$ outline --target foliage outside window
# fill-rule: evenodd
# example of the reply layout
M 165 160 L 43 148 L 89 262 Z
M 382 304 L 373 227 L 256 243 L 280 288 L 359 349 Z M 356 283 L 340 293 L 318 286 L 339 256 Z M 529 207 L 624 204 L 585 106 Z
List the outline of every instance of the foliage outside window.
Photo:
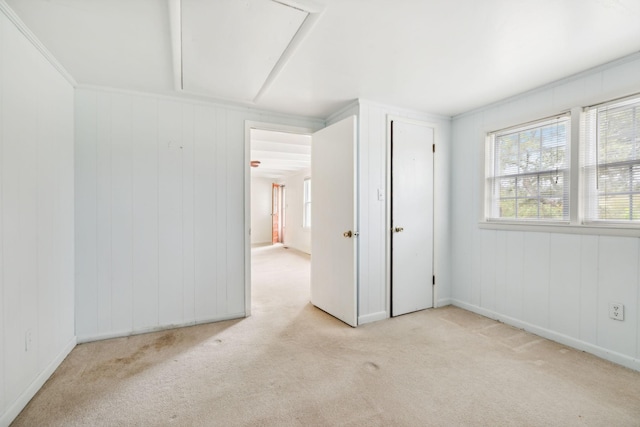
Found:
M 569 186 L 570 170 L 569 166 L 570 116 L 566 114 L 561 116 L 495 132 L 489 134 L 487 146 L 486 195 L 486 219 L 491 220 L 522 221 L 569 221 Z
M 631 98 L 599 105 L 585 109 L 582 126 L 584 143 L 582 165 L 583 173 L 584 222 L 597 221 L 626 222 L 640 221 L 640 97 Z
M 311 228 L 311 178 L 305 178 L 303 186 L 303 228 Z

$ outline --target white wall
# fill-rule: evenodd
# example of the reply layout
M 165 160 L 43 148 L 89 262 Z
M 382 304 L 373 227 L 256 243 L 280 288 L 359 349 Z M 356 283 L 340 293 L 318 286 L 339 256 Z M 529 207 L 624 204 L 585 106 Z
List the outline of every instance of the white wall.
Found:
M 640 370 L 640 294 L 639 290 L 640 240 L 636 238 L 539 232 L 480 229 L 484 138 L 487 131 L 548 116 L 575 107 L 589 105 L 628 94 L 640 92 L 640 56 L 636 55 L 506 101 L 453 118 L 452 190 L 452 264 L 453 278 L 452 297 L 455 304 L 504 321 L 634 368 Z M 619 322 L 608 318 L 608 302 L 619 302 L 625 305 L 625 321 Z
M 227 106 L 165 97 L 80 87 L 76 92 L 76 325 L 79 342 L 176 326 L 245 316 L 245 184 L 245 120 L 318 128 L 322 122 Z
M 0 427 L 9 425 L 74 346 L 73 221 L 73 87 L 8 18 L 14 16 L 4 3 L 0 8 Z M 26 349 L 25 334 L 31 330 L 31 347 Z
M 251 244 L 257 244 L 272 243 L 272 218 L 271 214 L 272 208 L 272 188 L 273 180 L 267 178 L 251 177 Z
M 311 232 L 309 228 L 305 229 L 302 225 L 303 221 L 304 179 L 311 176 L 311 169 L 306 169 L 298 173 L 284 178 L 281 182 L 285 185 L 286 191 L 286 217 L 285 244 L 290 247 L 309 254 L 311 253 Z
M 389 317 L 388 296 L 388 272 L 386 268 L 387 223 L 387 163 L 388 137 L 387 120 L 389 116 L 404 117 L 434 124 L 437 128 L 435 133 L 436 153 L 434 159 L 434 222 L 434 272 L 436 276 L 436 298 L 434 302 L 436 306 L 447 305 L 450 301 L 450 246 L 449 241 L 450 227 L 449 223 L 450 149 L 450 120 L 444 117 L 406 110 L 395 107 L 378 104 L 361 99 L 356 105 L 350 106 L 329 119 L 328 124 L 336 122 L 350 114 L 359 114 L 359 150 L 358 171 L 359 193 L 359 253 L 358 320 L 359 324 L 375 321 Z M 382 189 L 385 193 L 384 201 L 378 201 L 378 189 Z

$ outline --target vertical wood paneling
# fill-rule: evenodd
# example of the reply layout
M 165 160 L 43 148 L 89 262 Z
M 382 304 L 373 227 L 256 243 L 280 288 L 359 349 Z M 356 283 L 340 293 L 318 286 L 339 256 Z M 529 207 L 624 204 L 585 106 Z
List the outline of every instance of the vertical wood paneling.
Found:
M 194 136 L 195 170 L 195 210 L 194 215 L 195 231 L 195 315 L 197 320 L 212 318 L 217 312 L 217 253 L 218 243 L 216 237 L 218 226 L 217 213 L 216 172 L 216 148 L 215 143 L 217 118 L 215 109 L 210 107 L 197 106 L 195 110 L 195 132 Z
M 581 235 L 550 234 L 549 261 L 549 327 L 554 330 L 566 335 L 578 337 L 580 328 L 580 282 L 581 254 L 576 248 L 580 247 L 581 241 Z
M 480 306 L 491 310 L 495 310 L 496 289 L 495 291 L 496 275 L 496 236 L 497 232 L 494 230 L 482 230 L 481 233 L 480 282 Z
M 135 97 L 132 104 L 132 157 L 133 177 L 132 181 L 133 215 L 133 291 L 132 295 L 133 315 L 133 330 L 141 330 L 159 325 L 158 297 L 159 293 L 159 225 L 158 218 L 159 176 L 158 167 L 159 163 L 158 152 L 158 102 L 150 98 Z
M 549 247 L 550 237 L 548 233 L 526 233 L 524 237 L 523 291 L 523 319 L 527 322 L 547 328 L 549 325 Z
M 81 341 L 239 315 L 244 312 L 244 120 L 275 120 L 270 116 L 191 102 L 78 88 L 77 134 L 78 180 L 77 242 L 88 249 L 79 259 L 88 259 L 87 268 L 78 269 L 78 311 L 77 324 Z
M 37 333 L 34 339 L 38 344 L 38 366 L 43 369 L 49 361 L 48 355 L 55 354 L 58 337 L 56 331 L 60 326 L 58 320 L 57 312 L 62 305 L 59 299 L 59 285 L 60 277 L 58 271 L 59 260 L 56 255 L 59 249 L 54 246 L 54 236 L 57 225 L 57 217 L 54 208 L 55 200 L 58 196 L 59 178 L 56 168 L 60 161 L 61 153 L 57 146 L 54 132 L 57 106 L 53 101 L 57 99 L 52 95 L 52 88 L 55 83 L 53 76 L 47 76 L 37 87 L 38 94 L 37 111 L 36 165 L 37 223 L 37 300 L 36 313 L 38 325 L 36 329 Z M 45 75 L 46 63 L 42 57 L 42 63 L 38 64 L 39 71 Z
M 507 234 L 506 265 L 506 303 L 505 314 L 514 318 L 521 318 L 523 313 L 523 285 L 524 263 L 524 233 L 520 232 L 510 232 Z
M 4 37 L 5 29 L 8 23 L 4 15 L 0 13 L 0 309 L 2 309 L 2 313 L 0 313 L 0 414 L 4 414 L 6 410 L 7 406 L 5 395 L 6 393 L 6 382 L 4 372 L 5 360 L 5 347 L 4 343 L 5 329 L 5 317 L 6 313 L 5 304 L 6 299 L 5 295 L 4 272 L 4 201 L 3 184 L 5 179 L 4 158 L 5 120 L 4 112 L 5 100 L 5 85 L 4 58 L 6 58 Z
M 597 341 L 598 298 L 598 248 L 599 236 L 581 236 L 580 243 L 580 294 L 579 298 L 580 308 L 580 329 L 578 337 L 584 341 L 595 345 Z
M 4 377 L 4 338 L 5 332 L 4 319 L 6 311 L 4 306 L 6 302 L 4 280 L 4 230 L 3 223 L 4 211 L 3 194 L 2 189 L 5 178 L 4 173 L 4 130 L 5 126 L 4 121 L 4 88 L 5 84 L 4 73 L 4 64 L 6 56 L 4 46 L 4 34 L 7 21 L 3 14 L 0 14 L 0 307 L 3 311 L 0 314 L 0 414 L 4 414 L 7 406 L 5 396 L 5 388 L 7 383 Z
M 495 274 L 495 310 L 498 312 L 505 312 L 507 305 L 506 299 L 507 293 L 507 232 L 501 231 L 496 231 L 496 238 L 494 262 Z
M 386 286 L 386 259 L 384 250 L 386 243 L 386 239 L 389 234 L 386 227 L 386 202 L 378 200 L 377 195 L 378 188 L 386 193 L 386 178 L 387 136 L 387 123 L 385 111 L 379 107 L 369 109 L 369 142 L 373 151 L 370 151 L 368 164 L 369 168 L 367 175 L 361 174 L 369 185 L 367 192 L 368 204 L 367 208 L 370 216 L 368 229 L 370 234 L 369 251 L 369 266 L 373 287 L 370 293 L 370 313 L 377 313 L 386 311 L 386 299 L 387 295 Z M 360 180 L 359 185 L 365 184 Z
M 97 98 L 94 93 L 78 91 L 75 96 L 76 109 L 75 114 L 75 221 L 75 281 L 76 285 L 75 310 L 77 319 L 76 326 L 76 332 L 79 336 L 83 336 L 98 333 L 98 298 L 97 264 L 98 256 L 97 247 L 97 162 L 98 158 L 97 143 L 98 118 L 97 105 Z
M 96 124 L 96 153 L 97 157 L 96 164 L 96 230 L 97 262 L 98 332 L 103 333 L 112 331 L 112 253 L 112 208 L 111 199 L 112 195 L 111 134 L 111 97 L 97 97 L 96 114 L 98 118 Z
M 638 270 L 637 262 L 639 257 L 638 238 L 618 238 L 601 236 L 599 250 L 598 295 L 599 299 L 598 316 L 598 345 L 628 355 L 636 354 L 637 324 L 637 310 L 634 304 L 637 300 Z M 625 305 L 625 321 L 617 321 L 609 318 L 608 311 L 610 302 L 621 303 Z
M 160 100 L 159 105 L 159 136 L 158 140 L 159 160 L 159 312 L 159 324 L 178 324 L 182 322 L 184 313 L 183 274 L 183 196 L 182 192 L 183 178 L 182 104 L 174 101 Z
M 226 196 L 227 218 L 227 303 L 227 313 L 240 313 L 244 312 L 245 303 L 244 299 L 245 291 L 244 287 L 238 285 L 244 283 L 244 198 L 244 179 L 245 173 L 244 144 L 227 144 L 227 192 Z M 232 111 L 227 114 L 227 141 L 244 141 L 244 118 L 240 112 Z
M 228 281 L 227 272 L 227 247 L 226 242 L 228 237 L 227 232 L 227 181 L 228 177 L 227 168 L 227 135 L 228 111 L 219 107 L 216 112 L 216 126 L 215 145 L 216 149 L 215 156 L 216 185 L 215 189 L 216 199 L 216 258 L 217 262 L 216 277 L 216 313 L 228 313 L 228 296 L 227 285 Z
M 73 337 L 73 324 L 66 323 L 73 315 L 73 201 L 70 196 L 73 191 L 73 132 L 72 89 L 15 26 L 0 12 L 0 423 L 7 423 L 35 392 L 31 389 L 39 376 L 48 374 Z M 31 337 L 29 349 L 25 344 L 28 330 Z
M 132 176 L 133 172 L 132 153 L 132 101 L 129 95 L 113 94 L 111 105 L 111 174 L 112 178 L 111 197 L 112 227 L 111 231 L 112 243 L 111 287 L 112 325 L 113 330 L 120 331 L 130 331 L 133 324 L 133 308 L 132 304 L 133 286 L 133 189 Z
M 191 105 L 184 105 L 182 113 L 182 169 L 183 173 L 182 184 L 182 212 L 183 222 L 182 226 L 183 244 L 183 307 L 184 317 L 183 322 L 190 322 L 195 321 L 195 281 L 194 277 L 195 271 L 194 237 L 194 176 L 195 172 L 194 155 L 194 107 Z
M 55 215 L 57 219 L 55 229 L 55 245 L 57 258 L 57 267 L 60 272 L 60 279 L 58 285 L 60 289 L 58 311 L 60 318 L 60 327 L 57 332 L 58 340 L 58 350 L 66 347 L 76 335 L 75 330 L 75 291 L 74 268 L 75 250 L 74 229 L 75 225 L 74 194 L 74 90 L 62 76 L 56 73 L 56 90 L 51 101 L 52 111 L 56 111 L 56 119 L 52 122 L 53 129 L 51 133 L 56 136 L 55 144 L 59 155 L 56 173 L 58 184 Z
M 366 261 L 358 266 L 358 279 L 361 284 L 358 289 L 358 314 L 369 313 L 374 312 L 371 306 L 372 301 L 371 290 L 375 288 L 371 284 L 372 279 L 370 268 L 363 268 L 371 263 L 371 252 L 370 245 L 371 235 L 373 231 L 370 225 L 370 219 L 368 215 L 360 214 L 358 226 L 360 234 L 357 241 L 359 258 Z M 370 119 L 371 109 L 368 105 L 361 105 L 359 115 L 359 127 L 360 131 L 358 148 L 359 152 L 359 164 L 357 168 L 357 179 L 360 183 L 358 197 L 358 205 L 361 213 L 364 207 L 368 207 L 368 194 L 370 190 L 368 186 L 369 179 L 369 157 L 370 153 L 369 146 L 370 137 L 371 133 L 370 128 L 374 126 L 374 122 Z

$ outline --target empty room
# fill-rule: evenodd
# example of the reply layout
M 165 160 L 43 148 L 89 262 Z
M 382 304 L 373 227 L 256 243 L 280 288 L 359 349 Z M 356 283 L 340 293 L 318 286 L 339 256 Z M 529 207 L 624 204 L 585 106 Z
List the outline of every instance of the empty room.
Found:
M 0 0 L 0 426 L 294 426 L 551 425 L 640 426 L 640 0 Z

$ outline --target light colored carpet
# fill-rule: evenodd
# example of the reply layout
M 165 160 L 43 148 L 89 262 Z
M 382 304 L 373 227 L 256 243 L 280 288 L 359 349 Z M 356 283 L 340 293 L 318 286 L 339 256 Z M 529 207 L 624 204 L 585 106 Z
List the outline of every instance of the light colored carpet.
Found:
M 346 326 L 308 303 L 308 256 L 280 247 L 254 248 L 253 314 L 250 318 L 78 345 L 16 420 L 14 426 L 286 426 L 335 425 L 348 426 L 465 426 L 640 426 L 640 377 L 639 373 L 454 307 L 428 310 L 355 328 Z

